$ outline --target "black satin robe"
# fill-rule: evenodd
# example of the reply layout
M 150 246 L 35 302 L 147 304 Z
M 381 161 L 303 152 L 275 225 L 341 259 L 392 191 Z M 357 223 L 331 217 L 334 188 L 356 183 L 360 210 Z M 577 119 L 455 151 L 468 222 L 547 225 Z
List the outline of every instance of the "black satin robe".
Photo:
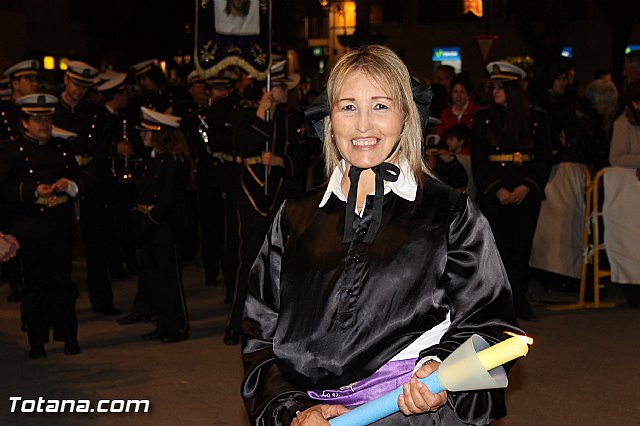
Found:
M 423 348 L 419 356 L 435 355 L 443 360 L 475 332 L 492 344 L 505 339 L 504 331 L 523 333 L 516 326 L 510 287 L 488 224 L 475 205 L 463 195 L 428 178 L 424 188 L 418 190 L 416 201 L 410 202 L 392 193 L 385 195 L 382 224 L 372 246 L 361 243 L 371 217 L 372 200 L 368 199 L 364 216 L 355 218 L 353 243 L 341 244 L 346 204 L 333 195 L 322 208 L 318 208 L 325 187 L 284 203 L 272 224 L 250 275 L 250 294 L 245 305 L 243 358 L 246 372 L 242 393 L 251 422 L 260 425 L 287 424 L 292 414 L 313 405 L 305 393 L 305 389 L 335 389 L 369 376 L 423 333 L 446 319 L 447 312 L 451 311 L 451 325 L 438 345 Z M 399 413 L 399 421 L 414 424 L 486 424 L 506 414 L 502 390 L 450 393 L 448 403 L 435 413 L 406 417 Z

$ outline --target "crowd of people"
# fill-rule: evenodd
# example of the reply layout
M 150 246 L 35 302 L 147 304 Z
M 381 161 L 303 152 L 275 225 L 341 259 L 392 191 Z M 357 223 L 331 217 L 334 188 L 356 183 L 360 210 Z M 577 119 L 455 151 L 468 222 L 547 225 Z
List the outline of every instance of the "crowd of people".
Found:
M 189 338 L 189 318 L 182 280 L 182 263 L 201 251 L 205 285 L 225 284 L 229 316 L 223 343 L 243 345 L 247 377 L 242 390 L 252 419 L 277 418 L 283 424 L 301 424 L 338 415 L 361 400 L 352 395 L 344 396 L 340 387 L 378 375 L 409 382 L 399 404 L 402 414 L 437 416 L 446 424 L 466 423 L 484 424 L 503 415 L 503 400 L 495 394 L 430 395 L 411 378 L 426 375 L 470 334 L 469 328 L 495 343 L 506 329 L 521 333 L 516 320 L 536 317 L 526 297 L 530 278 L 529 257 L 546 183 L 554 163 L 579 162 L 596 171 L 610 165 L 635 169 L 640 180 L 640 51 L 625 57 L 625 82 L 620 91 L 603 71 L 578 95 L 575 68 L 564 58 L 529 71 L 502 60 L 488 64 L 484 78 L 441 65 L 430 82 L 419 83 L 391 50 L 370 45 L 342 56 L 320 94 L 297 74 L 287 74 L 285 61 L 273 62 L 269 88 L 240 68 L 230 67 L 214 77 L 203 77 L 195 70 L 187 75 L 185 88 L 169 83 L 156 60 L 135 63 L 128 72 L 102 71 L 82 61 L 68 61 L 62 84 L 54 94 L 39 89 L 40 64 L 35 60 L 24 60 L 4 70 L 10 87 L 0 105 L 0 198 L 0 251 L 3 273 L 11 285 L 10 301 L 22 302 L 22 325 L 27 334 L 32 358 L 45 357 L 50 328 L 69 356 L 80 352 L 75 304 L 79 292 L 71 279 L 72 251 L 79 234 L 87 267 L 87 290 L 94 313 L 118 316 L 111 279 L 138 275 L 138 288 L 129 313 L 116 319 L 121 326 L 148 320 L 156 326 L 141 338 L 175 344 Z M 638 307 L 640 286 L 626 286 L 629 303 Z M 430 361 L 412 371 L 418 358 Z
M 518 318 L 529 319 L 535 316 L 525 297 L 529 281 L 529 258 L 539 212 L 550 167 L 568 162 L 587 166 L 591 176 L 608 166 L 632 168 L 640 180 L 638 109 L 640 82 L 640 52 L 629 52 L 625 57 L 623 85 L 619 90 L 613 82 L 610 72 L 599 70 L 585 88 L 583 97 L 578 94 L 576 70 L 570 60 L 563 58 L 532 70 L 524 70 L 511 64 L 495 62 L 486 67 L 490 77 L 481 85 L 484 90 L 474 92 L 466 72 L 456 75 L 449 69 L 449 79 L 440 79 L 444 88 L 451 82 L 451 105 L 443 107 L 439 123 L 432 131 L 447 144 L 433 150 L 432 167 L 446 183 L 474 195 L 483 212 L 490 222 L 514 292 L 514 301 Z M 466 152 L 451 144 L 448 129 L 455 131 L 455 140 L 459 140 L 458 129 L 462 124 L 472 131 L 466 138 Z M 640 286 L 624 285 L 623 289 L 629 305 L 636 308 L 639 304 Z M 564 281 L 563 277 L 539 271 L 543 279 Z M 462 165 L 466 168 L 468 183 L 466 187 L 459 188 L 466 176 L 461 173 Z
M 121 312 L 114 304 L 112 280 L 138 275 L 138 289 L 130 312 L 116 321 L 123 325 L 153 320 L 157 328 L 141 337 L 171 343 L 188 339 L 188 313 L 182 285 L 182 264 L 185 259 L 194 259 L 201 246 L 206 285 L 226 284 L 226 302 L 232 307 L 225 342 L 238 344 L 246 286 L 244 282 L 274 212 L 285 197 L 304 189 L 310 155 L 304 143 L 304 122 L 299 108 L 288 108 L 289 92 L 300 85 L 299 75 L 286 75 L 283 61 L 273 64 L 270 89 L 259 86 L 246 71 L 234 68 L 205 80 L 195 70 L 186 77 L 186 88 L 169 83 L 157 61 L 147 60 L 133 65 L 128 72 L 102 71 L 82 61 L 69 61 L 59 90 L 48 93 L 40 89 L 41 71 L 38 60 L 24 60 L 4 70 L 9 87 L 0 106 L 2 121 L 0 125 L 0 172 L 2 248 L 3 275 L 10 283 L 9 301 L 22 303 L 22 324 L 29 337 L 31 358 L 45 357 L 44 345 L 49 341 L 49 326 L 54 328 L 53 340 L 65 341 L 65 354 L 80 353 L 74 304 L 79 291 L 71 280 L 72 251 L 76 240 L 81 240 L 87 267 L 87 289 L 93 312 L 111 317 Z M 307 101 L 298 87 L 298 105 Z

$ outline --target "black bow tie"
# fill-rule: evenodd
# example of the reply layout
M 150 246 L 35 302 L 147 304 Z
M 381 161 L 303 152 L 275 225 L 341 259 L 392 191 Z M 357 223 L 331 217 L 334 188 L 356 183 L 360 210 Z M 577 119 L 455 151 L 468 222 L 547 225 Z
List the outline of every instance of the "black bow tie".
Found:
M 375 191 L 373 205 L 373 213 L 369 228 L 365 237 L 363 243 L 368 244 L 372 244 L 381 224 L 382 216 L 382 206 L 384 198 L 384 180 L 394 182 L 398 180 L 400 169 L 394 164 L 384 162 L 371 168 L 375 175 Z M 360 175 L 364 169 L 355 166 L 351 166 L 349 171 L 350 187 L 346 206 L 343 243 L 351 243 L 353 236 L 353 224 L 356 204 L 357 192 Z

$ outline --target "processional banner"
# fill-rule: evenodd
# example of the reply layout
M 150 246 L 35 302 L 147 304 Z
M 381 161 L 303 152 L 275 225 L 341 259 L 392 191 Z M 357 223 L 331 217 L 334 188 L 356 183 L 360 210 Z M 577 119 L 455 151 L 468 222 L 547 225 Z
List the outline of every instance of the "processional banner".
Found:
M 265 79 L 271 66 L 271 0 L 196 0 L 195 29 L 195 50 L 194 55 L 196 68 L 203 78 L 216 77 L 223 69 L 233 65 L 243 68 L 258 80 Z

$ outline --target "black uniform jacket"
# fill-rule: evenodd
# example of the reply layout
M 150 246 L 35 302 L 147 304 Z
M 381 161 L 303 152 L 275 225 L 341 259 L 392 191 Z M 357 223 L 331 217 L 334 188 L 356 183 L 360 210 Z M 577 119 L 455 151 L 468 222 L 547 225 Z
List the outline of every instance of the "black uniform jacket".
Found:
M 238 150 L 242 157 L 241 185 L 244 197 L 240 198 L 240 203 L 251 204 L 256 212 L 266 217 L 272 210 L 277 209 L 285 197 L 299 192 L 300 179 L 306 174 L 304 154 L 299 140 L 298 123 L 301 118 L 292 113 L 285 110 L 284 106 L 279 106 L 269 122 L 262 120 L 255 115 L 256 109 L 251 106 L 245 106 L 242 113 L 243 119 L 239 124 L 235 136 Z M 260 160 L 261 153 L 266 149 L 267 143 L 270 152 L 283 158 L 285 167 L 269 167 L 266 196 L 264 191 L 265 181 L 265 167 Z
M 97 190 L 101 187 L 108 165 L 110 142 L 105 121 L 106 111 L 101 107 L 83 100 L 74 107 L 67 104 L 63 99 L 61 94 L 59 103 L 56 107 L 54 118 L 54 124 L 59 127 L 77 133 L 77 137 L 73 139 L 70 146 L 76 158 L 83 157 L 81 168 L 85 182 L 90 188 L 88 192 L 90 196 L 97 194 Z
M 127 171 L 137 177 L 141 161 L 143 154 L 146 150 L 139 137 L 139 131 L 135 129 L 136 122 L 129 116 L 125 115 L 124 111 L 113 113 L 109 111 L 105 108 L 102 112 L 103 120 L 101 124 L 104 126 L 107 141 L 109 146 L 108 151 L 107 166 L 106 175 L 107 181 L 111 182 L 121 176 Z M 133 146 L 134 154 L 127 159 L 126 169 L 124 156 L 117 153 L 118 144 L 125 141 Z
M 3 203 L 7 203 L 7 231 L 18 237 L 43 238 L 60 237 L 71 238 L 75 218 L 73 198 L 64 193 L 56 194 L 68 198 L 65 203 L 51 207 L 35 203 L 37 199 L 36 189 L 39 184 L 52 184 L 61 178 L 66 178 L 76 183 L 81 194 L 83 189 L 83 184 L 79 177 L 79 169 L 67 141 L 59 138 L 51 138 L 46 145 L 39 145 L 37 141 L 28 136 L 23 136 L 9 143 L 0 154 L 0 192 Z
M 245 306 L 243 329 L 246 338 L 243 351 L 245 374 L 242 392 L 249 415 L 256 424 L 278 424 L 283 412 L 307 407 L 309 402 L 304 390 L 335 389 L 368 377 L 422 334 L 443 321 L 450 311 L 451 325 L 438 345 L 423 348 L 420 356 L 434 355 L 443 360 L 475 332 L 492 344 L 505 339 L 504 331 L 521 332 L 516 326 L 510 287 L 487 221 L 465 195 L 427 177 L 427 181 L 412 203 L 392 193 L 385 194 L 382 224 L 372 246 L 360 243 L 371 218 L 371 196 L 362 219 L 356 215 L 354 241 L 351 245 L 342 244 L 345 203 L 333 195 L 322 208 L 317 208 L 325 188 L 320 188 L 283 204 L 274 220 L 250 274 L 250 293 Z M 468 424 L 486 424 L 505 413 L 502 390 L 449 394 L 449 403 L 439 410 L 439 417 L 458 418 Z
M 185 198 L 188 181 L 188 166 L 180 159 L 175 158 L 169 151 L 159 151 L 152 157 L 149 152 L 144 158 L 140 176 L 136 184 L 134 195 L 132 215 L 132 229 L 140 243 L 170 244 L 182 241 L 187 223 L 185 207 Z
M 486 108 L 477 112 L 474 122 L 471 150 L 472 166 L 475 182 L 478 188 L 478 199 L 487 196 L 495 197 L 496 191 L 503 187 L 510 191 L 522 184 L 526 185 L 533 191 L 544 197 L 544 188 L 548 179 L 552 163 L 551 150 L 551 143 L 547 113 L 537 108 L 530 108 L 530 131 L 532 135 L 532 146 L 523 146 L 522 141 L 506 140 L 492 140 L 489 136 L 489 129 L 491 119 L 490 108 Z M 489 155 L 511 154 L 515 152 L 530 155 L 533 159 L 520 165 L 513 162 L 490 161 Z
M 232 190 L 237 190 L 238 184 L 237 170 L 240 165 L 235 161 L 237 158 L 234 143 L 234 130 L 240 121 L 239 104 L 241 100 L 236 94 L 217 99 L 204 114 L 204 118 L 208 126 L 206 142 L 199 134 L 195 139 L 194 150 L 194 157 L 197 162 L 197 169 L 198 187 L 219 188 L 225 191 Z

